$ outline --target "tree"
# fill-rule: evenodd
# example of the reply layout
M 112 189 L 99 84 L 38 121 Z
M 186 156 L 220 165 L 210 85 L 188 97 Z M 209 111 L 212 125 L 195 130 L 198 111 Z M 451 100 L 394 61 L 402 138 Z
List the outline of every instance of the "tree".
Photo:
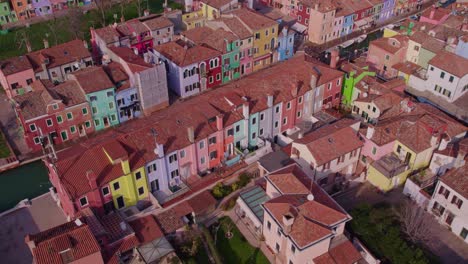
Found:
M 99 13 L 100 13 L 101 17 L 100 16 L 101 22 L 101 24 L 104 28 L 106 25 L 106 18 L 105 14 L 107 9 L 111 6 L 112 2 L 112 0 L 94 0 L 95 3 Z
M 424 243 L 429 241 L 432 237 L 432 233 L 434 222 L 429 214 L 423 208 L 419 206 L 415 203 L 411 201 L 405 201 L 400 207 L 397 213 L 402 225 L 402 230 L 408 237 L 413 243 Z
M 68 27 L 70 31 L 74 36 L 76 38 L 82 38 L 83 33 L 82 31 L 82 27 L 84 19 L 84 16 L 82 11 L 79 7 L 75 6 L 71 6 L 68 10 L 68 14 L 69 27 Z

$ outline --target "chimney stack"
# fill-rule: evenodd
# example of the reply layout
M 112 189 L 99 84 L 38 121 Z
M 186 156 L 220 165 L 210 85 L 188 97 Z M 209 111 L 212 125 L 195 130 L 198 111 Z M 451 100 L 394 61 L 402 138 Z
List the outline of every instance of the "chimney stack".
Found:
M 366 138 L 368 139 L 372 139 L 374 132 L 375 129 L 374 128 L 372 125 L 369 125 L 367 129 Z
M 223 116 L 224 115 L 220 114 L 216 116 L 216 127 L 218 131 L 222 131 L 223 129 Z
M 147 9 L 145 9 L 144 12 L 144 16 L 146 17 L 150 15 L 150 11 Z
M 249 102 L 244 102 L 243 104 L 242 111 L 244 118 L 244 119 L 248 119 L 249 117 Z
M 267 97 L 267 105 L 269 108 L 273 107 L 274 99 L 273 95 L 268 94 Z
M 164 156 L 164 146 L 162 144 L 156 143 L 155 155 L 156 154 L 157 154 L 159 158 L 165 157 Z
M 316 88 L 317 84 L 317 76 L 316 76 L 313 74 L 311 74 L 310 85 L 310 87 L 313 91 Z
M 284 231 L 285 235 L 289 235 L 290 232 L 295 219 L 292 213 L 290 212 L 289 212 L 284 215 L 283 214 L 283 219 L 282 219 L 284 227 Z
M 49 48 L 49 43 L 47 39 L 43 39 L 44 48 L 46 49 Z
M 330 66 L 331 68 L 335 69 L 339 60 L 339 53 L 338 49 L 334 49 L 331 51 Z
M 434 18 L 435 12 L 435 7 L 434 7 L 431 9 L 430 16 L 429 18 L 432 19 Z
M 96 189 L 98 188 L 97 183 L 97 181 L 95 173 L 91 170 L 90 170 L 86 172 L 86 176 L 89 184 L 92 189 Z
M 32 252 L 35 247 L 36 249 L 36 244 L 34 240 L 32 240 L 30 235 L 29 234 L 25 236 L 25 242 L 28 246 L 31 251 Z
M 188 140 L 192 143 L 194 143 L 194 130 L 193 126 L 191 126 L 187 128 L 188 138 Z
M 90 48 L 89 47 L 88 44 L 86 40 L 83 40 L 83 44 L 86 49 Z

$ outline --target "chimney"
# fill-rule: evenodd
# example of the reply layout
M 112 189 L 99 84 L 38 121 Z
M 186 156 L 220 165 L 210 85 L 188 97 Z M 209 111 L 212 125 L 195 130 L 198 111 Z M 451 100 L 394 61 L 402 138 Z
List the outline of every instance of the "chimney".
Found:
M 32 48 L 30 43 L 29 40 L 26 40 L 26 43 L 25 43 L 27 50 L 28 54 L 30 52 L 32 52 Z
M 249 102 L 244 102 L 243 106 L 242 107 L 242 111 L 244 118 L 244 119 L 248 119 L 249 117 Z
M 432 19 L 434 18 L 435 12 L 435 8 L 434 6 L 431 10 L 429 18 Z
M 331 68 L 335 69 L 339 60 L 339 53 L 338 49 L 334 49 L 331 51 L 330 66 Z
M 98 188 L 97 183 L 97 181 L 95 173 L 91 170 L 90 170 L 86 172 L 86 177 L 90 186 L 92 189 L 96 189 Z
M 284 231 L 285 235 L 289 235 L 290 232 L 295 219 L 292 213 L 290 212 L 289 212 L 284 215 L 283 214 L 283 219 L 282 219 L 284 227 Z
M 298 88 L 296 84 L 297 83 L 293 83 L 293 85 L 291 89 L 291 94 L 293 98 L 296 98 L 298 94 Z
M 466 150 L 460 146 L 460 148 L 458 152 L 457 156 L 455 160 L 454 165 L 455 168 L 459 168 L 463 166 L 465 164 Z
M 317 2 L 314 6 L 314 10 L 316 10 L 317 12 L 319 4 Z
M 317 78 L 318 80 L 317 76 L 316 76 L 313 74 L 311 74 L 310 85 L 310 87 L 313 91 L 316 88 L 317 84 Z
M 157 154 L 159 158 L 165 157 L 164 156 L 164 146 L 162 144 L 156 143 L 155 155 L 156 154 Z
M 216 127 L 218 131 L 224 130 L 223 129 L 223 115 L 220 114 L 216 116 Z
M 448 138 L 448 137 L 445 133 L 442 137 L 442 138 L 439 144 L 438 149 L 439 150 L 441 151 L 446 149 L 449 141 Z
M 89 48 L 88 44 L 86 40 L 83 40 L 83 44 L 86 50 L 87 49 Z
M 124 16 L 121 16 L 120 18 L 120 22 L 123 23 L 125 22 L 125 20 Z
M 133 49 L 135 55 L 139 55 L 138 49 L 136 48 Z
M 269 108 L 273 107 L 274 99 L 273 95 L 268 94 L 267 97 L 267 105 Z
M 188 138 L 188 140 L 192 143 L 194 143 L 194 130 L 193 126 L 191 126 L 187 128 Z
M 36 245 L 35 241 L 31 240 L 31 236 L 29 234 L 25 236 L 25 242 L 28 246 L 31 251 L 32 252 L 35 247 L 36 249 Z
M 430 143 L 432 147 L 436 147 L 437 146 L 439 137 L 437 133 L 434 133 L 431 138 Z
M 375 129 L 372 125 L 369 125 L 367 129 L 366 138 L 368 139 L 372 139 Z
M 150 10 L 146 9 L 144 11 L 144 16 L 146 17 L 150 15 Z
M 49 43 L 47 39 L 43 39 L 44 48 L 46 49 L 49 48 Z
M 304 135 L 305 134 L 301 131 L 302 132 L 299 132 L 297 137 L 298 139 L 302 139 Z

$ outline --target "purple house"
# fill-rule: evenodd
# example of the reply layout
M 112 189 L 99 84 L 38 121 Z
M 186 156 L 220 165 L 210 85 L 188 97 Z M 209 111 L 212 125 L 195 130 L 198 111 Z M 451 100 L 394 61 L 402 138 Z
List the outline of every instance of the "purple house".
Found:
M 41 16 L 49 14 L 52 14 L 52 6 L 50 0 L 32 0 L 32 4 L 34 9 L 35 9 L 35 13 L 37 16 Z

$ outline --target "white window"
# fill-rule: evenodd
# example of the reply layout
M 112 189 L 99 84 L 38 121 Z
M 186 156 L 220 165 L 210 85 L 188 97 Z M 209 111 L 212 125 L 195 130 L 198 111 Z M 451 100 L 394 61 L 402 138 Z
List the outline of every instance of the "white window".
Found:
M 261 113 L 260 116 L 260 120 L 263 121 L 264 119 L 264 113 Z
M 276 128 L 277 128 L 279 124 L 278 125 L 278 121 L 275 121 L 274 126 Z
M 180 153 L 180 157 L 183 158 L 185 157 L 185 150 L 181 150 Z
M 204 141 L 200 141 L 199 146 L 200 149 L 203 149 L 205 146 Z
M 177 155 L 175 154 L 171 154 L 173 155 L 169 156 L 169 163 L 173 163 L 173 162 L 177 161 Z
M 106 186 L 102 188 L 102 192 L 103 196 L 106 196 L 110 194 L 110 190 L 108 186 Z
M 263 136 L 264 132 L 264 130 L 262 127 L 259 131 L 259 135 L 262 136 Z
M 51 120 L 50 118 L 46 120 L 47 127 L 49 127 L 53 125 L 52 118 Z
M 278 113 L 279 113 L 280 107 L 278 106 L 276 106 L 275 112 Z
M 287 118 L 285 118 L 287 117 L 283 118 L 283 125 L 286 125 L 287 123 Z
M 36 125 L 34 124 L 30 124 L 29 127 L 32 132 L 36 131 L 37 129 Z
M 288 102 L 287 105 L 287 109 L 290 109 L 291 107 L 291 102 Z
M 40 137 L 34 137 L 34 142 L 37 146 L 38 145 L 42 142 L 40 142 Z

